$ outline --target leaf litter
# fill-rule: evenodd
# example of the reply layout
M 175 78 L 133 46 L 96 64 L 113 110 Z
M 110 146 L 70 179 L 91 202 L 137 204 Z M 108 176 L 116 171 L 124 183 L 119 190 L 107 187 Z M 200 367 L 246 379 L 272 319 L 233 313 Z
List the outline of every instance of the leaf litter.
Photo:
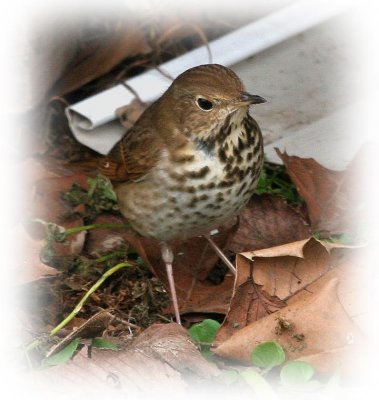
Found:
M 347 364 L 347 356 L 362 342 L 361 333 L 345 310 L 350 309 L 358 290 L 352 287 L 349 277 L 359 269 L 359 247 L 319 240 L 311 236 L 311 230 L 304 214 L 286 203 L 282 198 L 267 194 L 253 197 L 239 219 L 220 229 L 214 238 L 227 254 L 233 255 L 236 249 L 249 250 L 237 255 L 237 276 L 236 280 L 227 272 L 221 272 L 221 280 L 213 281 L 209 278 L 219 262 L 202 237 L 174 245 L 177 263 L 174 270 L 181 312 L 191 314 L 227 316 L 211 348 L 216 355 L 248 363 L 253 345 L 274 339 L 282 344 L 290 359 L 310 361 L 317 373 L 330 374 L 340 366 Z M 135 262 L 135 268 L 119 273 L 105 286 L 96 291 L 79 316 L 78 321 L 85 321 L 101 309 L 117 309 L 123 319 L 138 327 L 155 326 L 153 322 L 162 322 L 172 310 L 168 296 L 165 270 L 161 260 L 159 245 L 150 239 L 138 237 L 131 231 L 114 228 L 88 230 L 82 250 L 78 252 L 79 263 L 74 270 L 72 260 L 69 269 L 54 278 L 49 278 L 48 288 L 55 301 L 51 302 L 39 326 L 53 327 L 73 308 L 93 279 L 116 262 L 128 258 Z M 109 203 L 109 207 L 92 208 L 91 203 L 96 202 L 87 192 L 97 185 L 74 174 L 71 178 L 63 177 L 67 191 L 58 197 L 49 177 L 49 184 L 41 185 L 56 202 L 55 210 L 66 212 L 70 207 L 87 223 L 120 225 L 126 222 L 119 213 L 106 186 L 99 183 L 100 193 Z M 126 330 L 123 324 L 112 322 L 106 327 L 106 336 L 127 344 L 141 328 Z M 252 220 L 265 211 L 268 222 L 254 225 Z M 106 263 L 97 265 L 92 260 L 113 254 Z M 152 286 L 162 298 L 157 305 Z M 288 242 L 283 244 L 282 230 L 289 235 Z M 267 246 L 259 247 L 262 234 L 267 242 Z M 324 308 L 329 314 L 328 318 L 321 318 Z M 292 223 L 300 228 L 291 233 Z M 33 289 L 41 293 L 41 286 Z M 67 257 L 58 253 L 58 258 Z M 270 208 L 266 204 L 277 205 Z M 341 282 L 337 286 L 336 277 Z M 63 221 L 56 217 L 54 221 Z
M 307 360 L 321 373 L 331 373 L 361 340 L 361 334 L 351 317 L 363 311 L 362 306 L 355 306 L 358 289 L 351 281 L 350 276 L 363 280 L 360 268 L 360 249 L 346 247 L 345 237 L 356 239 L 354 224 L 359 221 L 361 204 L 353 194 L 351 180 L 359 163 L 356 159 L 345 171 L 329 171 L 314 160 L 280 154 L 286 169 L 267 163 L 257 191 L 238 219 L 221 228 L 214 238 L 230 259 L 237 262 L 237 279 L 227 271 L 202 238 L 175 244 L 175 278 L 185 323 L 189 324 L 195 315 L 215 317 L 223 323 L 212 346 L 215 353 L 244 362 L 251 352 L 251 344 L 274 340 L 282 343 L 290 359 Z M 123 380 L 131 387 L 144 387 L 147 380 L 140 381 L 140 371 L 151 371 L 148 379 L 166 379 L 184 389 L 183 366 L 199 376 L 208 378 L 221 373 L 202 358 L 189 340 L 186 331 L 174 324 L 156 324 L 170 321 L 171 308 L 165 271 L 161 260 L 159 246 L 151 240 L 139 237 L 129 230 L 115 228 L 87 230 L 69 236 L 62 244 L 52 240 L 48 252 L 42 252 L 43 265 L 36 255 L 46 233 L 41 224 L 24 223 L 21 229 L 29 235 L 29 246 L 33 249 L 28 269 L 35 269 L 33 277 L 24 279 L 28 273 L 24 263 L 18 263 L 25 300 L 20 308 L 27 311 L 35 332 L 47 332 L 59 323 L 75 306 L 83 295 L 102 273 L 118 262 L 128 259 L 135 267 L 118 272 L 94 293 L 75 319 L 58 334 L 69 342 L 75 340 L 92 318 L 101 313 L 112 313 L 113 317 L 102 326 L 105 336 L 125 345 L 127 349 L 117 354 L 107 353 L 95 348 L 90 359 L 82 350 L 70 363 L 54 367 L 65 372 L 59 377 L 53 369 L 42 372 L 51 378 L 64 380 L 73 364 L 86 368 L 89 364 L 117 386 Z M 67 101 L 76 101 L 103 88 L 116 74 L 123 79 L 145 69 L 149 64 L 149 52 L 154 51 L 154 39 L 146 40 L 139 27 L 129 26 L 143 46 L 137 51 L 131 39 L 121 35 L 107 38 L 101 50 L 91 49 L 87 58 L 75 61 L 52 87 L 50 127 L 45 153 L 19 165 L 29 179 L 27 187 L 33 187 L 32 207 L 26 204 L 28 220 L 39 219 L 65 229 L 91 224 L 121 225 L 127 223 L 121 215 L 107 182 L 93 175 L 96 155 L 76 142 L 67 128 L 62 109 Z M 165 47 L 157 56 L 163 60 L 186 49 L 174 50 L 184 42 L 175 40 L 170 28 L 156 42 Z M 117 113 L 122 124 L 129 129 L 147 105 L 137 102 L 132 107 L 120 109 Z M 121 376 L 109 377 L 102 366 L 110 362 L 122 362 Z M 98 64 L 99 54 L 111 52 L 115 45 L 121 51 L 104 64 Z M 187 26 L 182 37 L 195 33 L 200 43 L 204 39 L 197 29 Z M 35 174 L 28 170 L 30 164 L 39 165 Z M 353 225 L 346 217 L 354 214 Z M 111 78 L 103 76 L 106 71 L 111 71 Z M 53 271 L 56 276 L 44 277 Z M 124 53 L 127 57 L 120 66 Z

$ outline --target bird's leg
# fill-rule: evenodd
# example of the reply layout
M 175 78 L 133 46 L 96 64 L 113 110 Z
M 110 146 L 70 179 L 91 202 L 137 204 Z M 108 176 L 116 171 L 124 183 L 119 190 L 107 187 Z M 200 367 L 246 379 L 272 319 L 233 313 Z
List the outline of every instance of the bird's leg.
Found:
M 220 258 L 224 263 L 230 270 L 235 276 L 236 274 L 236 269 L 235 267 L 225 255 L 222 251 L 217 245 L 211 238 L 209 235 L 205 235 L 205 237 L 208 241 L 212 248 L 213 248 Z
M 173 253 L 170 247 L 166 243 L 162 243 L 161 248 L 162 258 L 165 263 L 166 267 L 166 271 L 170 288 L 171 295 L 176 321 L 179 325 L 181 322 L 178 304 L 173 273 L 172 265 L 174 257 Z

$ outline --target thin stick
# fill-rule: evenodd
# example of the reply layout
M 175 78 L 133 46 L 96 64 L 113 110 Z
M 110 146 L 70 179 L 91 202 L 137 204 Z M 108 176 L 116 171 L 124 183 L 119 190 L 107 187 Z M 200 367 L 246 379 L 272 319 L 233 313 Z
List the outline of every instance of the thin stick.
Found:
M 101 285 L 107 278 L 120 269 L 126 267 L 131 267 L 132 265 L 128 263 L 122 262 L 113 267 L 106 271 L 98 281 L 90 288 L 79 302 L 71 313 L 59 324 L 50 332 L 50 336 L 54 335 L 65 326 L 76 316 L 83 306 L 86 301 Z
M 235 276 L 236 274 L 236 269 L 232 263 L 228 259 L 222 251 L 217 245 L 209 236 L 205 236 L 205 237 L 208 241 L 212 247 L 219 256 L 224 263 L 230 270 Z

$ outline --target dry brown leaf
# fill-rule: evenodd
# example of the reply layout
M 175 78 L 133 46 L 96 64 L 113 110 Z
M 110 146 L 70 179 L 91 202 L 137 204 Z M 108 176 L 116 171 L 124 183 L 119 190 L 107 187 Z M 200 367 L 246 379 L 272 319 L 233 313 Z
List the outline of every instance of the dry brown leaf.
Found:
M 39 279 L 48 275 L 56 275 L 59 271 L 42 263 L 39 256 L 44 245 L 44 241 L 40 239 L 34 239 L 26 232 L 25 227 L 20 224 L 15 226 L 10 233 L 10 241 L 12 248 L 10 253 L 13 266 L 13 283 L 18 284 L 24 284 Z
M 112 388 L 117 388 L 117 394 L 129 397 L 135 394 L 167 394 L 167 388 L 175 390 L 177 395 L 183 394 L 188 387 L 187 378 L 192 379 L 194 375 L 202 379 L 209 378 L 218 374 L 217 366 L 206 361 L 189 338 L 186 330 L 177 324 L 157 324 L 150 327 L 140 334 L 126 350 L 118 352 L 93 349 L 91 358 L 87 357 L 86 352 L 79 353 L 72 361 L 35 374 L 34 379 L 39 378 L 46 383 L 48 381 L 56 387 L 66 387 L 72 385 L 79 389 L 84 387 L 84 392 L 89 396 L 89 389 L 98 394 L 99 390 L 106 389 L 108 394 Z
M 191 372 L 203 378 L 211 378 L 219 373 L 218 369 L 214 364 L 210 363 L 203 358 L 195 345 L 189 338 L 187 330 L 174 322 L 169 324 L 155 324 L 146 329 L 143 333 L 136 338 L 133 343 L 133 347 L 141 351 L 146 355 L 162 360 L 178 371 L 184 374 Z
M 253 264 L 253 272 L 254 282 L 262 287 L 265 292 L 282 300 L 286 301 L 297 293 L 323 277 L 331 270 L 344 263 L 351 257 L 351 253 L 360 248 L 341 244 L 322 241 L 311 238 L 309 239 L 295 242 L 272 248 L 243 253 L 239 256 L 250 259 Z
M 365 217 L 370 196 L 366 196 L 368 187 L 366 179 L 362 179 L 369 170 L 367 162 L 373 162 L 373 154 L 375 146 L 365 145 L 357 154 L 345 171 L 334 171 L 324 167 L 311 158 L 307 159 L 282 153 L 276 148 L 277 153 L 285 165 L 288 173 L 300 194 L 304 199 L 307 205 L 309 216 L 313 230 L 323 232 L 327 237 L 331 234 L 346 232 L 354 234 L 358 226 L 362 226 L 362 221 Z
M 339 205 L 340 200 L 339 197 L 345 197 L 341 190 L 341 183 L 345 177 L 345 172 L 333 171 L 326 168 L 317 163 L 314 159 L 308 158 L 308 159 L 295 156 L 288 156 L 286 152 L 282 153 L 278 150 L 275 150 L 285 165 L 288 173 L 296 188 L 307 204 L 310 221 L 314 230 L 335 232 L 338 225 L 337 232 L 342 231 L 346 225 L 346 221 L 341 221 L 345 216 Z
M 124 59 L 139 54 L 145 54 L 151 51 L 150 47 L 147 43 L 143 32 L 134 19 L 123 17 L 111 25 L 114 27 L 100 40 L 97 41 L 96 48 L 90 49 L 90 53 L 75 62 L 75 64 L 68 67 L 54 86 L 52 91 L 56 95 L 62 95 L 79 88 L 89 82 L 107 73 Z
M 28 214 L 29 219 L 39 218 L 45 221 L 60 224 L 62 223 L 62 216 L 68 212 L 72 212 L 72 208 L 61 198 L 62 193 L 67 192 L 71 187 L 75 183 L 88 190 L 88 185 L 87 180 L 88 176 L 84 174 L 76 174 L 74 175 L 66 176 L 55 178 L 40 179 L 34 183 L 34 191 Z M 33 233 L 37 233 L 35 230 Z
M 336 267 L 345 265 L 350 256 L 350 249 L 342 248 L 338 244 L 334 245 L 326 242 L 320 242 L 313 238 L 270 248 L 243 253 L 237 256 L 237 274 L 233 296 L 227 316 L 217 336 L 217 343 L 220 343 L 230 337 L 239 329 L 286 306 L 290 302 L 292 297 L 308 291 L 310 286 L 325 276 Z
M 9 175 L 18 179 L 21 184 L 17 185 L 17 190 L 14 201 L 16 201 L 15 207 L 18 211 L 17 215 L 20 222 L 24 220 L 27 213 L 30 213 L 30 208 L 31 195 L 33 195 L 35 182 L 42 179 L 53 178 L 57 178 L 61 175 L 53 171 L 45 165 L 38 159 L 33 157 L 28 157 L 19 162 L 16 162 L 10 166 Z
M 228 340 L 219 345 L 214 351 L 217 355 L 241 361 L 246 364 L 251 364 L 250 358 L 251 352 L 258 344 L 267 341 L 276 341 L 284 347 L 289 360 L 309 356 L 322 357 L 322 353 L 326 353 L 341 348 L 345 348 L 347 354 L 352 355 L 353 351 L 364 342 L 361 332 L 352 321 L 341 304 L 337 294 L 337 279 L 332 279 L 326 283 L 318 293 L 294 303 L 276 312 L 249 325 L 237 332 Z M 340 358 L 333 365 L 327 357 L 323 357 L 323 361 L 316 366 L 321 372 L 334 373 L 337 367 L 343 367 Z M 282 322 L 286 321 L 287 325 Z
M 343 374 L 345 379 L 346 375 L 350 375 L 356 379 L 357 377 L 357 365 L 364 365 L 365 361 L 362 350 L 358 351 L 353 347 L 355 346 L 348 345 L 326 351 L 323 351 L 318 353 L 300 357 L 295 360 L 299 361 L 303 361 L 308 363 L 315 368 L 318 373 L 322 375 L 329 375 L 338 371 L 339 369 Z
M 35 219 L 39 219 L 49 223 L 53 223 L 67 228 L 79 226 L 83 226 L 83 219 L 78 214 L 74 214 L 67 218 L 62 218 L 68 213 L 72 213 L 72 209 L 61 197 L 62 193 L 67 192 L 71 187 L 73 183 L 77 183 L 83 187 L 88 189 L 87 176 L 83 174 L 78 174 L 74 175 L 55 178 L 48 178 L 35 181 L 33 197 L 28 212 L 28 217 L 29 223 L 25 225 L 28 232 L 34 239 L 46 239 L 46 229 L 41 223 L 31 222 Z M 47 262 L 52 262 L 51 266 L 58 266 L 66 262 L 66 257 L 80 254 L 83 248 L 85 242 L 86 232 L 84 231 L 71 235 L 62 243 L 51 243 L 54 250 L 54 257 L 50 260 L 44 260 Z
M 301 214 L 289 205 L 283 198 L 272 195 L 254 195 L 246 206 L 242 211 L 239 217 L 239 226 L 237 231 L 232 237 L 228 246 L 228 249 L 236 253 L 258 249 L 267 248 L 304 239 L 309 237 L 311 233 L 310 226 Z
M 285 301 L 292 296 L 325 274 L 336 265 L 336 256 L 330 254 L 320 242 L 312 238 L 307 240 L 291 243 L 284 247 L 289 247 L 289 256 L 282 254 L 283 249 L 273 248 L 268 250 L 268 254 L 263 250 L 255 252 L 243 253 L 244 256 L 251 259 L 253 264 L 253 272 L 254 282 L 262 287 L 263 290 L 270 295 Z M 280 258 L 272 254 L 274 250 L 279 250 Z
M 85 339 L 97 337 L 101 337 L 110 324 L 114 317 L 108 310 L 101 310 L 94 315 L 88 319 L 80 322 L 80 318 L 76 318 L 71 321 L 71 327 L 75 327 L 71 332 L 71 333 L 66 336 L 58 343 L 50 349 L 46 355 L 46 357 L 50 357 L 55 354 L 56 354 L 62 350 L 67 346 L 74 340 L 78 338 L 81 339 Z

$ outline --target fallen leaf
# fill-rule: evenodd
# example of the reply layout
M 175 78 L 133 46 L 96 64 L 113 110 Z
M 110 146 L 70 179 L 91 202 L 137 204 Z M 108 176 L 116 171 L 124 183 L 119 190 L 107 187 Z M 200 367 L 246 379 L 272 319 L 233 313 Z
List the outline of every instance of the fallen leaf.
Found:
M 14 200 L 15 204 L 12 205 L 18 210 L 16 217 L 18 221 L 22 223 L 31 209 L 30 204 L 31 196 L 33 195 L 35 182 L 42 179 L 53 178 L 59 178 L 60 174 L 58 174 L 47 167 L 38 159 L 34 157 L 27 157 L 21 161 L 10 164 L 9 174 L 18 183 L 15 187 Z
M 250 355 L 255 346 L 266 341 L 275 341 L 282 345 L 289 360 L 299 359 L 311 355 L 317 355 L 321 358 L 321 353 L 332 351 L 344 347 L 351 356 L 357 348 L 363 344 L 363 336 L 346 312 L 339 300 L 337 293 L 338 280 L 332 279 L 326 283 L 319 292 L 305 299 L 296 302 L 247 326 L 234 334 L 231 338 L 219 345 L 214 351 L 217 355 L 237 360 L 250 365 Z M 322 368 L 315 366 L 329 373 L 335 372 L 337 366 L 343 366 L 340 359 L 331 366 L 327 357 L 322 361 Z M 286 321 L 290 323 L 285 330 L 280 321 Z
M 356 368 L 357 365 L 364 365 L 365 361 L 364 355 L 364 351 L 359 351 L 351 345 L 348 345 L 325 351 L 300 357 L 295 360 L 304 361 L 312 365 L 317 372 L 322 375 L 329 375 L 338 371 L 342 372 L 345 378 L 350 375 L 356 379 L 357 375 Z M 353 363 L 353 356 L 354 358 L 354 366 Z
M 152 357 L 162 360 L 181 373 L 186 374 L 189 372 L 193 373 L 204 378 L 210 378 L 218 374 L 219 371 L 215 364 L 210 363 L 203 358 L 197 348 L 191 340 L 186 329 L 174 322 L 169 324 L 154 324 L 148 328 L 133 341 L 133 346 L 146 355 Z
M 88 185 L 87 180 L 88 176 L 84 174 L 76 174 L 74 175 L 52 178 L 40 179 L 34 183 L 34 188 L 28 212 L 27 218 L 31 220 L 38 218 L 48 222 L 54 223 L 59 225 L 63 225 L 62 218 L 67 213 L 72 212 L 72 207 L 61 198 L 62 193 L 68 191 L 74 183 L 79 185 L 88 190 Z M 43 228 L 38 229 L 38 225 L 33 225 L 34 229 L 30 229 L 31 234 L 37 237 L 44 238 L 45 234 Z M 32 228 L 32 226 L 28 224 L 27 228 Z
M 76 54 L 76 59 L 71 60 L 65 71 L 53 87 L 52 92 L 56 95 L 62 95 L 79 88 L 89 82 L 107 73 L 125 58 L 148 53 L 151 49 L 147 42 L 143 31 L 133 18 L 128 18 L 125 15 L 112 22 L 103 35 L 96 42 L 96 47 L 92 48 L 87 45 L 86 54 Z M 85 28 L 79 33 L 78 42 L 78 48 L 81 41 L 85 43 L 85 37 L 79 37 L 85 35 Z
M 41 262 L 39 255 L 44 245 L 44 241 L 40 239 L 33 239 L 26 231 L 24 225 L 19 224 L 14 227 L 10 233 L 9 243 L 11 247 L 11 252 L 13 283 L 16 284 L 24 284 L 44 277 L 50 275 L 54 275 L 59 274 L 57 270 L 48 266 Z
M 313 231 L 320 231 L 325 237 L 335 234 L 347 232 L 355 236 L 357 230 L 367 218 L 367 208 L 371 197 L 366 195 L 368 187 L 366 179 L 361 179 L 369 170 L 366 161 L 374 161 L 372 145 L 365 145 L 357 154 L 345 171 L 334 171 L 324 167 L 311 158 L 303 158 L 282 153 L 276 148 L 277 153 L 285 165 L 288 174 L 306 203 Z
M 291 298 L 303 292 L 307 293 L 310 287 L 337 267 L 343 268 L 351 258 L 350 250 L 354 249 L 341 248 L 341 245 L 318 241 L 312 237 L 308 239 L 266 249 L 243 253 L 237 256 L 237 273 L 233 296 L 227 316 L 218 334 L 216 342 L 221 343 L 240 329 L 284 307 L 291 302 Z
M 27 217 L 27 222 L 25 226 L 29 234 L 35 239 L 47 239 L 46 228 L 41 223 L 33 222 L 36 218 L 49 223 L 53 223 L 65 228 L 69 228 L 83 225 L 83 220 L 81 216 L 73 212 L 73 210 L 61 197 L 62 194 L 70 189 L 73 183 L 79 184 L 83 187 L 88 187 L 87 181 L 87 177 L 84 173 L 56 178 L 48 178 L 39 180 L 35 182 L 33 195 Z M 68 236 L 63 243 L 59 243 L 55 242 L 51 244 L 53 255 L 48 255 L 42 252 L 41 256 L 44 262 L 56 268 L 65 268 L 64 266 L 70 262 L 70 257 L 80 254 L 83 248 L 85 242 L 86 232 L 84 231 Z
M 338 288 L 338 296 L 343 306 L 353 320 L 363 329 L 359 322 L 359 318 L 367 312 L 367 304 L 369 304 L 369 285 L 370 279 L 368 269 L 361 267 L 366 257 L 366 253 L 367 249 L 345 249 L 340 256 L 335 258 L 335 266 L 325 274 L 290 297 L 287 301 L 289 305 L 300 300 L 302 300 L 316 293 L 329 281 L 333 279 L 338 279 L 339 283 Z
M 52 347 L 46 355 L 47 358 L 59 352 L 63 349 L 72 341 L 76 339 L 95 338 L 101 336 L 110 323 L 115 317 L 107 310 L 101 310 L 87 320 L 82 323 L 56 345 Z
M 112 388 L 117 389 L 117 393 L 126 396 L 148 394 L 156 396 L 159 392 L 167 396 L 167 388 L 175 389 L 176 395 L 184 394 L 196 376 L 200 381 L 219 374 L 218 368 L 213 364 L 206 361 L 189 338 L 185 329 L 177 324 L 157 324 L 150 327 L 140 334 L 126 350 L 117 352 L 102 351 L 94 348 L 89 359 L 83 351 L 76 355 L 73 360 L 50 369 L 34 373 L 33 378 L 38 381 L 40 385 L 48 384 L 57 387 L 72 387 L 75 393 L 81 392 L 82 388 L 87 395 L 92 394 L 98 395 L 101 390 L 106 390 L 107 394 Z
M 246 207 L 242 211 L 239 217 L 239 226 L 237 231 L 232 237 L 228 246 L 228 250 L 237 253 L 258 249 L 267 248 L 308 238 L 311 234 L 311 230 L 309 225 L 300 212 L 287 204 L 286 200 L 278 196 L 270 195 L 253 195 Z
M 283 248 L 272 248 L 267 252 L 264 250 L 253 252 L 243 253 L 243 256 L 252 260 L 254 282 L 262 287 L 262 290 L 271 296 L 275 296 L 285 301 L 299 291 L 318 279 L 325 274 L 336 265 L 336 254 L 332 256 L 319 241 L 312 238 L 282 246 L 290 250 L 286 253 L 291 256 L 283 255 Z M 278 251 L 279 257 L 273 256 L 272 251 Z

